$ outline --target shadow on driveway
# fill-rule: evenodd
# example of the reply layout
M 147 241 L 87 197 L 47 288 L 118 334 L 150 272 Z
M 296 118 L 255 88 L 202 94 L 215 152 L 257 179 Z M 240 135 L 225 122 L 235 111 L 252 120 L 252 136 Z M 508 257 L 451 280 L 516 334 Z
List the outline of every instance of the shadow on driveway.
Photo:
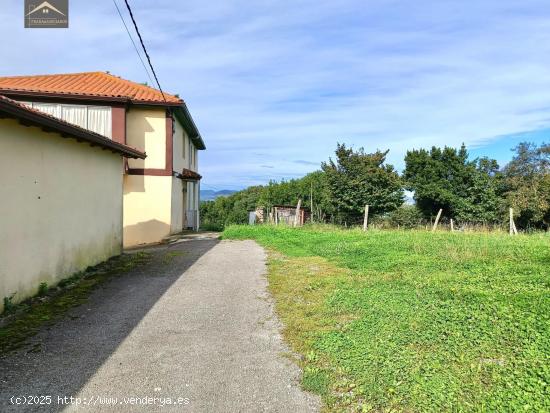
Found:
M 60 411 L 67 406 L 57 403 L 57 397 L 75 396 L 79 391 L 140 322 L 160 298 L 197 260 L 219 243 L 214 234 L 202 236 L 197 235 L 172 244 L 147 248 L 146 251 L 152 254 L 152 260 L 147 264 L 115 277 L 102 284 L 92 292 L 88 301 L 82 305 L 69 310 L 66 317 L 55 324 L 44 328 L 36 336 L 32 337 L 24 348 L 0 358 L 0 411 Z M 10 401 L 11 396 L 48 396 L 53 398 L 52 404 L 39 407 L 35 405 L 13 406 Z

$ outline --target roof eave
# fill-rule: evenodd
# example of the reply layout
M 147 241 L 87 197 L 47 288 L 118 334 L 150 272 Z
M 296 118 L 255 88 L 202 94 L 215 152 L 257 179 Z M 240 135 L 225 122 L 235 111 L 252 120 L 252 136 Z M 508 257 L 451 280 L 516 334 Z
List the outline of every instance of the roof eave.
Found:
M 0 88 L 0 94 L 5 96 L 14 97 L 12 96 L 23 97 L 48 98 L 79 100 L 90 100 L 102 102 L 130 103 L 134 105 L 143 105 L 178 107 L 182 105 L 183 101 L 177 102 L 155 101 L 133 99 L 123 96 L 110 96 L 87 94 L 63 93 L 23 90 L 11 89 L 4 89 Z
M 83 94 L 55 93 L 44 92 L 38 91 L 18 90 L 12 89 L 4 89 L 0 88 L 0 94 L 6 96 L 11 97 L 15 96 L 19 97 L 23 97 L 30 96 L 28 97 L 49 98 L 69 99 L 80 100 L 92 100 L 97 101 L 116 102 L 125 103 L 129 100 L 125 97 L 107 97 L 99 95 Z
M 185 103 L 182 103 L 176 107 L 174 111 L 176 117 L 180 122 L 195 145 L 196 148 L 200 150 L 205 150 L 206 148 L 203 140 Z
M 127 97 L 116 97 L 85 94 L 57 93 L 10 89 L 4 89 L 0 88 L 0 95 L 4 95 L 10 97 L 16 97 L 20 98 L 29 97 L 40 98 L 82 100 L 104 102 L 111 102 L 135 105 L 166 107 L 173 109 L 176 116 L 183 126 L 198 150 L 205 150 L 206 147 L 201 135 L 184 101 L 177 102 L 155 101 L 134 100 Z
M 8 115 L 29 123 L 29 124 L 43 128 L 47 131 L 53 131 L 59 133 L 63 137 L 68 137 L 88 142 L 93 146 L 98 146 L 112 151 L 129 158 L 138 159 L 146 159 L 145 153 L 114 141 L 95 133 L 87 131 L 81 128 L 56 119 L 48 115 L 29 110 L 17 104 L 0 100 L 0 111 Z

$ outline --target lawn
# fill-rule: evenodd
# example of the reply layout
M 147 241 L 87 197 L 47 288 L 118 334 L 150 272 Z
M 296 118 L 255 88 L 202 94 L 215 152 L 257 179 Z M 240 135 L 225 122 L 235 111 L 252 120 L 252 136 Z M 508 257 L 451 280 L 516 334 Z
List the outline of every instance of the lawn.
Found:
M 550 237 L 544 234 L 512 237 L 504 234 L 403 231 L 374 231 L 344 230 L 327 227 L 306 227 L 298 229 L 268 226 L 231 226 L 223 234 L 224 239 L 254 239 L 269 250 L 269 287 L 275 298 L 277 312 L 285 326 L 284 335 L 293 350 L 301 356 L 298 361 L 304 370 L 303 387 L 323 396 L 326 411 L 482 412 L 550 411 L 549 385 L 550 379 Z

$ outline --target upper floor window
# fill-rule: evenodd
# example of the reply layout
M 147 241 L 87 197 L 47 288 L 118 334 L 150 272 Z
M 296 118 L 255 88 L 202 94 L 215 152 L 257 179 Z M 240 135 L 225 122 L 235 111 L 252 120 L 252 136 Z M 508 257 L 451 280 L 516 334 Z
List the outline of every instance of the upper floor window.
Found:
M 76 105 L 51 103 L 31 102 L 21 102 L 33 108 L 61 119 L 65 121 L 89 130 L 112 139 L 112 118 L 111 107 L 105 106 L 98 106 Z

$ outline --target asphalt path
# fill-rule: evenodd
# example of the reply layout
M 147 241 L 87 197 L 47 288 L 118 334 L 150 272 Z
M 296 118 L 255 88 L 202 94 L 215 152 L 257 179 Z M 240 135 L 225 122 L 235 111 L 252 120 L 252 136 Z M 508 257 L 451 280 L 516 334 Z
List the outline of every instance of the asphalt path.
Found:
M 299 386 L 300 370 L 292 361 L 280 334 L 281 327 L 274 313 L 273 302 L 267 291 L 265 254 L 262 248 L 252 241 L 220 241 L 214 233 L 177 239 L 172 244 L 146 249 L 154 257 L 148 264 L 108 281 L 94 291 L 86 303 L 71 310 L 64 319 L 46 328 L 30 340 L 25 347 L 0 359 L 0 411 L 128 411 L 237 412 L 314 412 L 319 410 L 320 399 L 301 390 Z M 15 397 L 37 396 L 42 404 L 12 404 Z

